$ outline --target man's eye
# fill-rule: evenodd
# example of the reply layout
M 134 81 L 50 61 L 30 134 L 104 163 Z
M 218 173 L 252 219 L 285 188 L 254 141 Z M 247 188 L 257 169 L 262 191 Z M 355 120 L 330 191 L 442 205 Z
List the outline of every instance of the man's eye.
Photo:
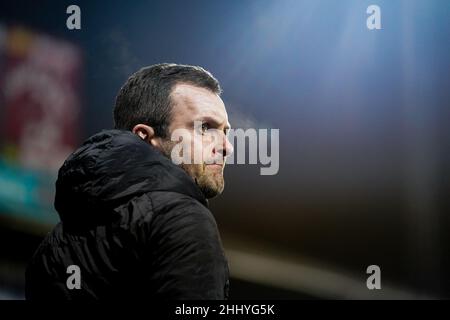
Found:
M 202 132 L 204 133 L 209 129 L 209 125 L 207 123 L 203 123 L 202 126 Z

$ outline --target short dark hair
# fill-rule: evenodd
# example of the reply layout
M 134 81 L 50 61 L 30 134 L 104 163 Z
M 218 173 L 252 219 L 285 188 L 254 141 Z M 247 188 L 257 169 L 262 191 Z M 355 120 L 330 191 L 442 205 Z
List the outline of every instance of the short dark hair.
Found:
M 179 83 L 185 83 L 208 89 L 215 93 L 220 95 L 222 91 L 218 80 L 209 72 L 198 66 L 163 63 L 142 68 L 131 76 L 129 78 L 119 91 L 114 109 L 114 124 L 116 129 L 132 130 L 135 125 L 141 123 L 149 125 L 155 130 L 155 134 L 163 138 L 167 137 L 172 105 L 170 95 L 175 85 Z

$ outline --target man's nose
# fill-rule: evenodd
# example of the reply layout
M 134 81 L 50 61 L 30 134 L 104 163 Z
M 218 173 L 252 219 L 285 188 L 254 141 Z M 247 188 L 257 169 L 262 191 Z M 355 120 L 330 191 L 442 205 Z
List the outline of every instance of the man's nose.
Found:
M 224 137 L 225 142 L 224 145 L 225 143 L 224 153 L 224 157 L 227 156 L 231 155 L 234 151 L 233 145 L 230 142 L 227 136 Z
M 224 157 L 228 156 L 232 154 L 234 150 L 233 146 L 228 139 L 228 137 L 224 134 L 222 132 L 222 139 L 220 139 L 221 143 L 220 142 L 216 148 L 216 152 L 221 153 L 222 156 Z

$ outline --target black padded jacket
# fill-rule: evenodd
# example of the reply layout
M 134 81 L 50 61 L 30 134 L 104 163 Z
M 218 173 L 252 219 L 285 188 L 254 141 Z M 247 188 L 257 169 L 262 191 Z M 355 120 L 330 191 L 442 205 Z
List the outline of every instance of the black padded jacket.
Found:
M 185 299 L 227 299 L 229 287 L 228 267 L 215 220 L 208 207 L 208 203 L 198 187 L 186 173 L 150 145 L 131 132 L 119 130 L 105 130 L 91 137 L 65 161 L 58 174 L 56 185 L 55 206 L 61 221 L 44 239 L 28 265 L 26 273 L 26 299 L 162 299 L 166 300 Z M 67 283 L 73 271 L 67 268 L 72 265 L 79 266 L 80 289 L 74 288 Z

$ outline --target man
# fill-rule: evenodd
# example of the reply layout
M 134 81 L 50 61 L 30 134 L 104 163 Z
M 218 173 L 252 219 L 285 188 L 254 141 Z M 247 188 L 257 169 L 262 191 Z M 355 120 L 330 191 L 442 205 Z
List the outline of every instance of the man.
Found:
M 210 73 L 199 67 L 171 64 L 160 64 L 141 69 L 130 77 L 118 94 L 114 111 L 115 130 L 105 130 L 91 137 L 67 159 L 59 171 L 56 187 L 55 206 L 62 220 L 40 245 L 27 269 L 26 278 L 26 295 L 28 299 L 102 299 L 115 298 L 198 299 L 227 299 L 229 285 L 227 264 L 214 218 L 208 208 L 207 200 L 221 193 L 224 187 L 223 170 L 225 158 L 233 150 L 226 136 L 229 125 L 226 109 L 220 97 L 221 89 L 218 82 Z M 176 165 L 172 160 L 176 154 L 198 161 L 185 161 Z M 180 138 L 175 139 L 177 130 L 186 133 Z M 182 143 L 183 149 L 177 148 Z

